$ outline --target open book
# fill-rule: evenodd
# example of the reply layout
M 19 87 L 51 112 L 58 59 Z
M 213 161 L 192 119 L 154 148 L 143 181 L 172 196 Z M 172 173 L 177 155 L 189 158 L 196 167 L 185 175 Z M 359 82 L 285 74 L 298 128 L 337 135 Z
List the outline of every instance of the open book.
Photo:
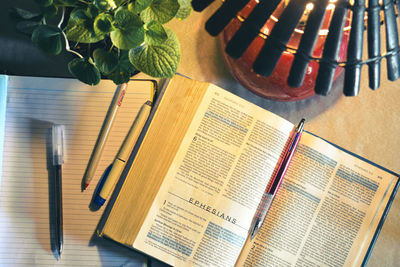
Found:
M 308 132 L 304 133 L 264 224 L 256 237 L 250 242 L 247 238 L 251 222 L 264 191 L 275 171 L 294 126 L 289 122 L 214 85 L 175 76 L 164 89 L 149 123 L 146 132 L 129 169 L 122 178 L 99 224 L 98 233 L 174 266 L 340 266 L 358 266 L 365 263 L 399 184 L 399 176 L 336 146 Z

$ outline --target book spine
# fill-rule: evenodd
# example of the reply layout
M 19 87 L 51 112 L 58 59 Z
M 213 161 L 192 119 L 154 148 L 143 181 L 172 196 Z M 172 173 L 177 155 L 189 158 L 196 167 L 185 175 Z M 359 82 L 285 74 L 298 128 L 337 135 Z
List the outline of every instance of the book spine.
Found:
M 135 158 L 139 148 L 150 125 L 154 117 L 155 112 L 156 112 L 163 95 L 168 84 L 170 79 L 167 79 L 159 91 L 156 84 L 158 83 L 154 83 L 155 89 L 156 92 L 160 91 L 154 98 L 155 104 L 154 104 L 148 119 L 140 135 L 126 164 L 126 167 L 130 166 Z M 96 232 L 99 237 L 103 236 L 103 230 L 109 215 L 121 189 L 126 177 L 128 168 L 125 168 L 119 180 L 116 185 L 112 196 L 111 196 L 97 227 Z

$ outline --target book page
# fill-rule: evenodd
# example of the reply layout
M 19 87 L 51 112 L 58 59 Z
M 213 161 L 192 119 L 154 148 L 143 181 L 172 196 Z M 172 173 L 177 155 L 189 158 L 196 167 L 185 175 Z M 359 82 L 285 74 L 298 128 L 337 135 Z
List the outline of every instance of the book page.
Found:
M 60 265 L 93 266 L 121 266 L 125 264 L 143 264 L 145 259 L 142 255 L 112 242 L 98 238 L 94 233 L 103 209 L 91 211 L 89 207 L 94 190 L 101 175 L 113 160 L 141 105 L 149 98 L 154 85 L 151 81 L 133 81 L 129 82 L 126 94 L 121 105 L 95 174 L 87 190 L 81 193 L 81 183 L 87 164 L 116 88 L 112 81 L 103 81 L 97 86 L 88 86 L 74 79 L 19 77 L 9 76 L 6 116 L 3 163 L 0 192 L 0 266 L 56 266 Z M 62 167 L 64 243 L 63 252 L 58 262 L 54 251 L 55 229 L 50 216 L 54 210 L 54 189 L 51 141 L 51 128 L 53 124 L 65 124 L 65 162 Z
M 233 266 L 240 252 L 247 235 L 250 224 L 257 206 L 281 155 L 293 127 L 291 123 L 232 94 L 213 85 L 210 85 L 182 142 L 135 242 L 132 246 L 174 266 Z
M 259 233 L 252 242 L 247 243 L 236 266 L 360 266 L 364 258 L 385 208 L 398 178 L 387 172 L 345 152 L 337 148 L 325 141 L 308 133 L 304 133 L 280 188 L 265 221 Z

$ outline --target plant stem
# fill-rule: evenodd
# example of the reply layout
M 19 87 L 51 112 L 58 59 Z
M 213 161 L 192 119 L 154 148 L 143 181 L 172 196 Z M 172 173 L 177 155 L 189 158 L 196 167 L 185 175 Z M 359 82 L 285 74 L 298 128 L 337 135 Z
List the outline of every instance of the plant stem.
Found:
M 61 26 L 64 20 L 65 12 L 65 7 L 63 7 L 62 10 L 62 14 L 59 24 L 57 26 L 61 31 Z
M 83 56 L 79 53 L 71 49 L 69 45 L 68 40 L 65 33 L 63 32 L 65 31 L 61 31 L 65 40 L 65 47 L 66 51 L 67 51 L 76 55 L 80 58 L 83 58 Z
M 63 7 L 62 10 L 62 16 L 60 21 L 58 25 L 57 26 L 60 30 L 64 38 L 65 42 L 65 47 L 66 51 L 70 52 L 71 53 L 76 54 L 78 57 L 83 58 L 83 56 L 77 52 L 73 50 L 70 48 L 68 40 L 65 33 L 61 28 L 61 26 L 64 20 L 65 12 L 65 7 Z
M 78 1 L 87 5 L 91 4 L 90 3 L 86 1 L 82 0 L 80 0 Z

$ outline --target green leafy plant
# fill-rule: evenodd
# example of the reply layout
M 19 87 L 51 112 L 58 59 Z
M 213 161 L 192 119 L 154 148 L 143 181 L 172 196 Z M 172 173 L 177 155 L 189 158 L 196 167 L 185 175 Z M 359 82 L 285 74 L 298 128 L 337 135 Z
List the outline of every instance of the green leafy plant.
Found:
M 64 49 L 78 56 L 67 65 L 71 74 L 82 82 L 93 85 L 98 84 L 102 76 L 109 78 L 117 84 L 126 83 L 132 75 L 138 71 L 143 72 L 154 77 L 172 77 L 176 71 L 180 60 L 180 43 L 174 32 L 163 25 L 174 18 L 181 20 L 187 18 L 191 12 L 190 0 L 35 0 L 41 11 L 36 13 L 20 8 L 13 8 L 12 14 L 20 20 L 16 25 L 19 31 L 31 35 L 32 42 L 49 54 L 59 55 Z

